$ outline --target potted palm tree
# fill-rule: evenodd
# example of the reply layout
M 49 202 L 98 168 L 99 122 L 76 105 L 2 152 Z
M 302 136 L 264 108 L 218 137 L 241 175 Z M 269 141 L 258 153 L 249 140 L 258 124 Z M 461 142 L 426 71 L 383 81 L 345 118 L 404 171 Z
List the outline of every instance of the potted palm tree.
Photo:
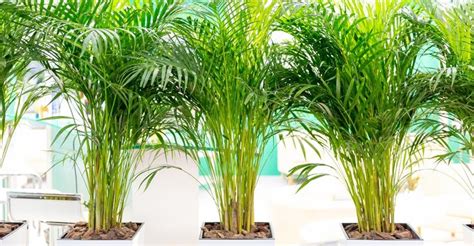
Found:
M 432 42 L 436 44 L 440 54 L 441 60 L 441 72 L 444 79 L 441 84 L 441 99 L 440 110 L 446 112 L 445 117 L 452 122 L 460 122 L 459 127 L 445 124 L 440 128 L 441 134 L 440 143 L 447 148 L 447 153 L 437 156 L 439 161 L 447 160 L 449 164 L 450 161 L 457 160 L 468 163 L 462 163 L 465 168 L 465 175 L 461 174 L 461 183 L 467 184 L 465 190 L 469 193 L 470 197 L 474 197 L 474 193 L 472 184 L 474 175 L 472 169 L 468 164 L 474 160 L 474 146 L 473 142 L 474 136 L 474 21 L 472 17 L 474 16 L 474 4 L 469 2 L 460 4 L 456 4 L 441 9 L 436 5 L 429 1 L 423 1 L 423 5 L 430 18 L 429 26 L 433 34 Z M 474 216 L 469 223 L 464 225 L 464 234 L 466 243 L 471 244 L 474 242 Z M 452 149 L 447 141 L 443 141 L 448 137 L 452 138 L 460 147 L 456 149 Z M 467 155 L 467 158 L 458 158 L 463 155 Z
M 265 144 L 281 130 L 288 117 L 288 112 L 285 99 L 291 97 L 293 88 L 286 87 L 277 82 L 272 75 L 276 60 L 275 46 L 270 41 L 273 25 L 277 16 L 281 13 L 281 6 L 275 1 L 230 1 L 218 0 L 205 3 L 192 5 L 193 13 L 177 23 L 172 40 L 168 62 L 187 74 L 188 79 L 180 86 L 194 112 L 189 121 L 196 130 L 193 137 L 197 146 L 213 149 L 204 153 L 206 162 L 200 167 L 208 170 L 209 175 L 204 177 L 209 192 L 218 208 L 219 222 L 211 221 L 205 222 L 201 228 L 200 245 L 224 245 L 228 244 L 263 245 L 274 245 L 274 236 L 269 222 L 255 222 L 254 204 L 256 187 L 260 171 L 265 162 L 261 159 Z
M 41 97 L 46 94 L 48 88 L 40 84 L 30 83 L 24 75 L 28 70 L 28 64 L 35 59 L 41 59 L 37 52 L 36 47 L 32 44 L 38 37 L 33 33 L 28 32 L 28 27 L 31 20 L 28 15 L 12 11 L 14 9 L 12 5 L 8 3 L 0 3 L 0 112 L 0 168 L 3 167 L 13 135 L 23 116 L 32 105 Z M 27 222 L 2 222 L 0 225 L 0 245 L 26 245 L 28 241 Z
M 282 30 L 293 36 L 294 41 L 288 44 L 287 68 L 283 75 L 291 83 L 312 85 L 301 95 L 307 111 L 319 120 L 311 125 L 306 123 L 305 129 L 313 136 L 323 135 L 327 140 L 338 163 L 334 169 L 345 185 L 354 204 L 358 222 L 342 223 L 342 228 L 348 244 L 370 244 L 402 243 L 417 244 L 422 240 L 407 223 L 400 223 L 395 220 L 396 197 L 410 173 L 411 168 L 419 159 L 419 150 L 425 138 L 424 131 L 418 130 L 419 122 L 426 118 L 436 97 L 436 87 L 429 74 L 423 74 L 416 67 L 417 56 L 426 48 L 426 30 L 417 27 L 406 16 L 416 8 L 406 1 L 377 0 L 371 6 L 357 1 L 346 0 L 339 4 L 321 1 L 317 4 L 299 6 L 295 13 L 280 22 Z M 309 178 L 304 185 L 320 176 L 316 170 L 319 165 L 306 164 L 294 167 L 289 174 L 301 173 Z
M 136 245 L 143 241 L 144 224 L 140 222 L 124 222 L 123 217 L 128 195 L 137 174 L 137 166 L 141 159 L 147 139 L 153 136 L 160 140 L 160 146 L 166 147 L 166 139 L 171 137 L 178 126 L 174 119 L 173 111 L 179 98 L 166 83 L 159 83 L 168 79 L 168 69 L 154 66 L 145 59 L 143 53 L 159 55 L 158 44 L 162 42 L 161 38 L 166 35 L 168 25 L 180 11 L 179 6 L 172 1 L 145 1 L 135 4 L 117 1 L 73 1 L 66 0 L 47 2 L 23 2 L 17 7 L 29 11 L 31 15 L 41 19 L 34 28 L 45 34 L 44 49 L 48 59 L 42 63 L 56 81 L 57 97 L 62 96 L 69 105 L 71 113 L 70 122 L 59 131 L 58 135 L 73 136 L 76 143 L 76 156 L 82 164 L 89 198 L 86 204 L 88 211 L 88 221 L 77 223 L 57 241 L 57 245 Z

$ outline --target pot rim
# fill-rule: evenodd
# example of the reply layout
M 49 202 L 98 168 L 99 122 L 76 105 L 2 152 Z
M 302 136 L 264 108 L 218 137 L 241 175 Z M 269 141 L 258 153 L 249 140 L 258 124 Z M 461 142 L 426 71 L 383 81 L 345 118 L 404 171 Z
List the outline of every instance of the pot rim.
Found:
M 123 242 L 129 241 L 133 241 L 142 230 L 143 227 L 145 223 L 143 222 L 133 222 L 131 223 L 135 223 L 139 225 L 138 229 L 135 233 L 133 237 L 130 239 L 125 239 L 121 240 L 117 239 L 111 240 L 100 240 L 94 239 L 88 240 L 82 239 L 78 240 L 72 239 L 68 239 L 64 238 L 65 236 L 69 231 L 69 230 L 65 232 L 62 236 L 57 239 L 57 240 L 72 241 L 78 241 L 91 242 L 95 242 L 95 241 L 99 242 L 108 241 L 108 242 L 113 241 L 121 241 L 119 242 L 125 241 Z M 122 223 L 124 223 L 123 221 Z
M 474 225 L 474 224 L 470 223 L 466 223 L 468 224 L 463 224 L 463 227 L 468 228 L 466 229 L 470 230 L 474 232 L 474 228 L 473 228 L 468 225 Z
M 204 238 L 202 227 L 207 223 L 221 223 L 219 222 L 213 222 L 205 221 L 207 222 L 203 222 L 201 227 L 200 226 L 199 240 L 208 241 L 227 241 L 225 240 L 232 241 L 274 241 L 275 239 L 274 235 L 274 231 L 270 222 L 254 222 L 257 223 L 268 223 L 269 227 L 272 237 L 270 238 L 256 238 L 252 239 L 242 238 L 243 239 L 235 238 L 218 239 L 216 238 Z
M 4 221 L 0 222 L 0 223 L 9 224 L 20 224 L 20 226 L 19 226 L 15 229 L 6 235 L 1 238 L 0 241 L 2 241 L 8 239 L 10 237 L 21 228 L 25 226 L 27 226 L 27 222 L 25 221 L 14 222 L 8 221 Z
M 384 242 L 382 241 L 389 242 L 407 242 L 420 241 L 424 241 L 416 232 L 413 228 L 409 223 L 401 223 L 397 222 L 394 224 L 400 224 L 404 225 L 413 233 L 419 238 L 415 239 L 401 239 L 393 240 L 375 239 L 369 240 L 355 239 L 351 239 L 344 228 L 344 224 L 359 224 L 356 222 L 343 222 L 339 224 L 341 228 L 345 238 L 345 240 L 350 241 L 373 241 Z

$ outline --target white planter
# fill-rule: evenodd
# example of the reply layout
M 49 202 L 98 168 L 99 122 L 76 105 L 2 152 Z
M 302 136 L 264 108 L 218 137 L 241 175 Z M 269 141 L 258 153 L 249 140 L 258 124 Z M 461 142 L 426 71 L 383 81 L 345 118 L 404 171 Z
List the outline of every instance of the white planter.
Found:
M 13 231 L 7 235 L 0 239 L 0 246 L 27 246 L 28 244 L 28 226 L 26 222 L 20 222 L 23 224 L 17 228 Z
M 137 167 L 137 173 L 146 169 L 155 168 L 161 165 L 166 165 L 179 167 L 186 172 L 172 168 L 163 170 L 158 172 L 146 191 L 140 186 L 140 182 L 134 182 L 126 207 L 123 221 L 142 221 L 146 224 L 145 231 L 146 237 L 143 245 L 151 246 L 160 245 L 166 246 L 169 245 L 184 245 L 188 246 L 196 245 L 198 240 L 199 230 L 197 224 L 199 220 L 199 202 L 199 184 L 193 177 L 199 177 L 198 165 L 193 159 L 187 156 L 182 151 L 162 151 L 158 152 L 151 150 L 146 150 L 141 160 Z
M 132 239 L 128 240 L 81 240 L 63 239 L 64 235 L 56 241 L 56 245 L 59 246 L 100 246 L 105 245 L 110 246 L 114 245 L 121 246 L 135 246 L 144 245 L 144 223 L 141 223 L 138 230 L 137 231 Z
M 374 245 L 374 246 L 383 245 L 423 245 L 423 241 L 419 235 L 414 231 L 410 225 L 403 223 L 401 224 L 404 224 L 409 227 L 411 231 L 417 235 L 419 239 L 405 240 L 363 240 L 349 239 L 349 237 L 344 228 L 343 224 L 347 224 L 342 222 L 341 227 L 341 228 L 345 238 L 344 243 L 346 245 L 365 245 L 369 246 Z
M 463 232 L 464 242 L 468 245 L 474 245 L 474 229 L 470 228 L 467 224 L 463 225 Z
M 275 244 L 275 240 L 274 231 L 272 228 L 270 222 L 270 230 L 272 234 L 272 238 L 266 239 L 209 239 L 203 238 L 203 231 L 201 230 L 199 238 L 199 242 L 198 245 L 201 246 L 235 246 L 241 245 L 244 246 L 274 246 Z M 206 222 L 202 224 L 204 225 L 205 224 L 210 222 Z
M 83 204 L 80 194 L 56 193 L 32 192 L 14 191 L 10 191 L 7 193 L 9 205 L 8 207 L 10 216 L 13 220 L 42 221 L 55 222 L 70 223 L 74 223 L 78 221 L 84 221 L 84 218 L 82 210 Z

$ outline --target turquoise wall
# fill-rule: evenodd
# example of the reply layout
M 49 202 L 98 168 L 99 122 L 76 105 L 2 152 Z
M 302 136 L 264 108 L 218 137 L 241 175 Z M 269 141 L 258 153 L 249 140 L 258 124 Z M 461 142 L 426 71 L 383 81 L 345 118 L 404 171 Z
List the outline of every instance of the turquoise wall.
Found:
M 263 155 L 260 163 L 261 167 L 260 174 L 264 176 L 275 176 L 280 175 L 279 171 L 278 170 L 278 161 L 277 138 L 273 137 L 266 146 L 265 146 Z M 205 158 L 204 157 L 200 159 L 200 164 L 201 168 L 199 172 L 200 176 L 207 175 L 208 175 L 209 171 L 207 167 L 207 162 Z

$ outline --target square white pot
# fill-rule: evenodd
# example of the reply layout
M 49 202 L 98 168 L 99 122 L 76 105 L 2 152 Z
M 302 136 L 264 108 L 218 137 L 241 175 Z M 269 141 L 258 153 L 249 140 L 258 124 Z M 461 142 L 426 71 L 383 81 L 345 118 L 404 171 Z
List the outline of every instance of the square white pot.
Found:
M 183 170 L 171 168 L 158 172 L 146 191 L 140 186 L 140 182 L 133 182 L 129 199 L 125 208 L 124 221 L 142 221 L 146 223 L 145 232 L 146 235 L 144 245 L 149 246 L 161 245 L 165 246 L 172 245 L 192 246 L 197 244 L 199 232 L 199 228 L 196 223 L 199 221 L 199 203 L 199 183 L 193 178 L 199 176 L 198 167 L 198 163 L 187 155 L 182 151 L 174 150 L 158 151 L 151 149 L 145 151 L 137 167 L 137 173 L 164 165 L 175 166 Z M 157 202 L 157 198 L 165 198 Z
M 474 229 L 470 228 L 467 224 L 464 224 L 463 227 L 463 232 L 464 242 L 468 245 L 474 245 Z
M 0 246 L 27 246 L 28 244 L 28 226 L 26 222 L 21 222 L 20 221 L 21 225 L 13 231 L 7 235 L 0 239 Z
M 140 225 L 138 229 L 132 239 L 126 240 L 78 240 L 66 239 L 62 238 L 67 234 L 64 234 L 61 238 L 57 239 L 56 244 L 58 246 L 103 246 L 101 245 L 110 246 L 114 245 L 121 246 L 136 246 L 143 245 L 144 239 L 144 223 L 137 223 L 140 224 Z
M 419 239 L 405 240 L 365 240 L 349 239 L 349 237 L 344 228 L 344 224 L 353 224 L 351 223 L 341 223 L 341 228 L 345 238 L 344 243 L 346 245 L 352 246 L 353 245 L 358 245 L 356 246 L 364 245 L 371 246 L 371 245 L 375 246 L 382 245 L 423 245 L 424 242 L 421 238 L 409 224 L 403 223 L 399 223 L 408 227 Z
M 274 246 L 275 244 L 275 240 L 274 231 L 270 223 L 268 223 L 271 232 L 272 238 L 266 239 L 211 239 L 203 238 L 203 232 L 204 231 L 200 230 L 199 242 L 198 245 L 201 246 L 236 246 L 240 245 L 245 246 Z M 204 222 L 203 226 L 207 223 L 216 223 L 214 222 Z

